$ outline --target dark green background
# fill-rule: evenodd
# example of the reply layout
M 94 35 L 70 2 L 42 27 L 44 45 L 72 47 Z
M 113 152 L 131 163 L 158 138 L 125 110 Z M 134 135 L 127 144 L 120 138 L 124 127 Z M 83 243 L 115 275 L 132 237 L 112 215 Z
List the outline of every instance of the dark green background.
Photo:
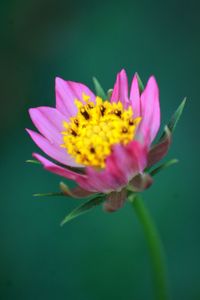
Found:
M 200 78 L 199 74 L 200 64 L 200 28 L 199 1 L 49 1 L 41 0 L 1 1 L 0 11 L 1 53 L 0 57 L 1 93 L 0 123 L 1 129 L 1 153 L 0 248 L 0 300 L 38 300 L 49 299 L 69 300 L 134 299 L 139 300 L 153 299 L 152 278 L 150 263 L 142 231 L 129 204 L 115 214 L 104 214 L 100 207 L 61 228 L 58 222 L 77 204 L 77 200 L 61 198 L 33 198 L 31 194 L 38 192 L 57 191 L 60 178 L 43 170 L 40 166 L 23 163 L 37 148 L 24 131 L 25 127 L 33 128 L 27 113 L 28 108 L 43 105 L 54 106 L 54 77 L 59 76 L 69 80 L 84 82 L 92 87 L 91 76 L 96 75 L 107 90 L 113 86 L 116 74 L 122 67 L 126 68 L 130 79 L 136 70 L 145 82 L 151 74 L 155 75 L 159 83 L 163 126 L 185 95 L 188 97 L 188 103 L 174 136 L 173 144 L 167 158 L 180 158 L 180 164 L 172 167 L 157 176 L 151 189 L 144 193 L 145 200 L 158 226 L 166 251 L 173 299 L 183 299 L 195 300 L 200 299 L 200 269 L 199 173 L 199 117 L 200 103 L 199 94 Z

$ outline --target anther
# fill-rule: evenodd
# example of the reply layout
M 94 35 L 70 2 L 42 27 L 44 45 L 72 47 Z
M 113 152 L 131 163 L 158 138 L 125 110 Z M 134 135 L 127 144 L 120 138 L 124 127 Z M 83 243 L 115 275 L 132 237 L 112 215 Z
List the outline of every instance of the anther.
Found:
M 123 127 L 122 129 L 122 133 L 127 133 L 128 131 L 126 127 Z
M 91 147 L 90 150 L 91 153 L 95 153 L 95 148 L 93 147 Z
M 83 161 L 87 161 L 88 163 L 89 160 L 87 156 L 85 155 L 82 156 Z
M 71 128 L 70 131 L 70 132 L 73 136 L 77 136 L 77 135 L 76 131 Z
M 94 107 L 95 106 L 91 103 L 87 104 L 87 106 L 89 109 L 93 109 Z
M 79 126 L 79 122 L 76 118 L 74 121 L 74 122 L 76 126 Z
M 117 109 L 115 109 L 114 112 L 114 114 L 120 117 L 121 117 L 121 111 Z
M 85 109 L 85 108 L 82 107 L 80 110 L 81 114 L 83 115 L 86 120 L 88 120 L 90 117 L 88 113 Z
M 131 118 L 129 121 L 129 125 L 131 126 L 134 125 L 134 122 Z
M 102 105 L 101 104 L 100 109 L 102 115 L 103 117 L 106 109 L 103 105 Z

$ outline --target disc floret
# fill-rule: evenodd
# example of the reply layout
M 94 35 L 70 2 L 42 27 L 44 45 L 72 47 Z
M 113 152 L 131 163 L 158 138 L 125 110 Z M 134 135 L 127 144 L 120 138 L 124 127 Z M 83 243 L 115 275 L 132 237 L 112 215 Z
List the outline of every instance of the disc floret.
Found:
M 83 94 L 83 101 L 75 100 L 75 103 L 78 110 L 76 117 L 70 117 L 70 122 L 63 121 L 64 130 L 62 133 L 64 142 L 61 146 L 65 148 L 69 154 L 73 157 L 77 163 L 98 168 L 105 168 L 106 157 L 111 154 L 113 145 L 117 144 L 121 144 L 125 145 L 134 139 L 136 129 L 142 117 L 133 118 L 133 111 L 131 106 L 125 109 L 121 101 L 115 102 L 103 101 L 100 97 L 96 97 L 95 102 L 91 102 L 89 97 Z

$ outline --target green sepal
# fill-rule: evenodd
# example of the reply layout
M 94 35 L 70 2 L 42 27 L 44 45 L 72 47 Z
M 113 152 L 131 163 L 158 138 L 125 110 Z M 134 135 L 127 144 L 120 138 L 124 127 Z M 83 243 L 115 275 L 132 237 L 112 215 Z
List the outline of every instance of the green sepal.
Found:
M 136 73 L 136 74 L 138 81 L 139 89 L 141 94 L 144 90 L 144 85 L 138 73 Z
M 107 96 L 104 90 L 99 82 L 96 77 L 93 77 L 93 81 L 95 89 L 96 95 L 100 97 L 104 100 L 108 99 L 107 98 Z
M 112 96 L 113 90 L 114 89 L 109 89 L 107 92 L 107 100 L 111 101 L 110 100 Z
M 185 97 L 174 113 L 171 118 L 168 124 L 167 125 L 167 126 L 171 133 L 173 133 L 179 120 L 181 116 L 186 103 L 186 99 Z
M 94 207 L 101 204 L 105 199 L 105 196 L 102 195 L 91 199 L 85 202 L 76 208 L 67 215 L 63 220 L 60 225 L 62 226 L 66 223 L 79 216 L 87 212 L 93 208 Z
M 27 160 L 24 162 L 28 163 L 39 164 L 41 164 L 39 161 L 35 160 Z
M 152 176 L 153 176 L 155 175 L 164 169 L 169 167 L 170 166 L 179 162 L 177 159 L 172 159 L 162 164 L 151 171 L 148 173 Z
M 64 196 L 66 195 L 62 192 L 51 192 L 53 193 L 49 192 L 51 193 L 37 193 L 32 195 L 35 197 L 44 197 L 59 196 Z

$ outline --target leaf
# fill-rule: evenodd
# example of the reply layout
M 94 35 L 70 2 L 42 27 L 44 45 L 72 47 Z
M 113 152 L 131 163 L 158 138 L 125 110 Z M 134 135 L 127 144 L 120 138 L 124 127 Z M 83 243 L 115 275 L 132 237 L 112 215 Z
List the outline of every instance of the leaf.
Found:
M 169 160 L 169 161 L 162 164 L 156 168 L 152 170 L 149 174 L 152 176 L 156 175 L 158 173 L 164 169 L 167 168 L 172 165 L 178 163 L 178 160 L 176 159 L 173 159 Z
M 41 164 L 39 161 L 35 160 L 27 160 L 24 162 L 28 163 L 39 164 Z
M 186 103 L 186 99 L 185 97 L 177 109 L 172 116 L 167 126 L 168 126 L 169 130 L 172 132 L 170 133 L 173 133 L 180 118 Z
M 140 93 L 142 93 L 144 89 L 144 86 L 142 81 L 138 73 L 136 73 L 138 81 Z
M 104 200 L 104 198 L 103 196 L 99 196 L 89 200 L 86 202 L 82 204 L 69 213 L 63 220 L 60 225 L 62 226 L 66 223 L 79 216 L 87 212 L 93 208 L 94 207 L 101 204 Z
M 106 94 L 104 90 L 99 82 L 96 77 L 93 77 L 93 81 L 96 93 L 96 95 L 100 97 L 104 100 L 108 99 L 107 98 Z

